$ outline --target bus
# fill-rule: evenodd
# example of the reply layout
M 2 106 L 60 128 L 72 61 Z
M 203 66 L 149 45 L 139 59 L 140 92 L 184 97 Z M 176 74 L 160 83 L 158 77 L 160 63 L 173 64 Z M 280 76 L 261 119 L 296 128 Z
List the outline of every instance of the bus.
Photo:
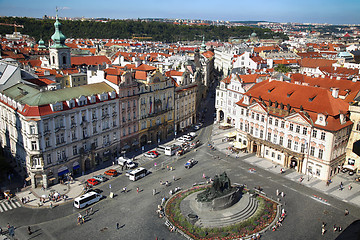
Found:
M 180 147 L 177 145 L 173 145 L 171 146 L 166 146 L 165 151 L 165 155 L 172 156 L 179 150 L 180 150 Z
M 146 176 L 147 172 L 147 170 L 145 168 L 141 167 L 139 168 L 138 168 L 130 172 L 129 172 L 128 176 L 129 174 L 129 180 L 135 181 L 141 178 Z
M 102 195 L 95 192 L 90 192 L 74 199 L 74 207 L 78 208 L 80 209 L 85 207 L 100 200 L 102 197 Z

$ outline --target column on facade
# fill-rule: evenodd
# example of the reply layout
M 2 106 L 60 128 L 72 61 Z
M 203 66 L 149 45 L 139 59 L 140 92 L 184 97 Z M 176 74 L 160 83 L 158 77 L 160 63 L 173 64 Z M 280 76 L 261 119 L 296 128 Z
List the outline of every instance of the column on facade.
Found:
M 35 175 L 36 174 L 30 173 L 31 181 L 31 186 L 32 188 L 36 188 L 36 184 Z
M 262 144 L 258 143 L 257 143 L 257 150 L 256 155 L 257 157 L 261 157 L 261 150 Z
M 46 189 L 48 186 L 47 175 L 46 174 L 42 174 L 43 183 L 43 187 Z
M 284 166 L 285 167 L 289 167 L 289 159 L 290 157 L 288 153 L 285 153 Z

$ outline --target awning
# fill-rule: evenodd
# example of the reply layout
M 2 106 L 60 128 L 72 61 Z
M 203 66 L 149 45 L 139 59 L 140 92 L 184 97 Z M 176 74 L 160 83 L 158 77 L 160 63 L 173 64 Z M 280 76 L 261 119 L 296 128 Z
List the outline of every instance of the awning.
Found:
M 31 180 L 31 177 L 28 177 L 24 180 L 29 181 Z
M 73 167 L 77 166 L 78 165 L 80 164 L 76 161 L 73 163 Z
M 234 132 L 230 132 L 226 134 L 224 135 L 229 138 L 236 137 L 237 133 L 236 131 L 232 131 Z
M 73 166 L 73 170 L 75 170 L 80 168 L 80 165 L 75 165 L 77 166 Z
M 343 168 L 353 171 L 357 170 L 356 169 L 356 167 L 351 165 L 343 165 Z
M 58 172 L 58 176 L 61 176 L 69 172 L 69 170 L 67 169 L 61 172 Z
M 247 146 L 237 141 L 235 141 L 230 144 L 232 144 L 234 148 L 241 149 L 248 147 Z

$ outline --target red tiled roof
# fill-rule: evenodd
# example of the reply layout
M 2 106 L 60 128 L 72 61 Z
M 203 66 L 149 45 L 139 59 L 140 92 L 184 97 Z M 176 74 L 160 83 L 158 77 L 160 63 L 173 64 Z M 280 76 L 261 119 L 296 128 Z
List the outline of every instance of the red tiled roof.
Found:
M 136 71 L 135 74 L 135 79 L 144 80 L 148 79 L 147 78 L 147 72 L 143 71 Z
M 146 64 L 141 64 L 139 67 L 135 68 L 133 69 L 135 70 L 144 71 L 148 72 L 146 71 L 152 71 L 156 70 L 156 67 L 150 66 Z
M 331 67 L 333 63 L 334 63 L 338 62 L 336 60 L 320 59 L 309 58 L 305 58 L 300 60 L 299 59 L 299 63 L 301 67 L 313 68 L 322 67 Z
M 71 57 L 71 64 L 74 65 L 78 66 L 81 65 L 101 65 L 105 63 L 107 64 L 111 64 L 111 61 L 105 56 L 84 56 L 80 57 Z
M 213 57 L 214 55 L 215 54 L 211 51 L 207 51 L 201 54 L 203 55 L 203 56 L 209 59 Z
M 174 76 L 181 76 L 185 73 L 183 72 L 182 72 L 174 70 L 169 70 L 171 71 L 168 71 L 164 74 L 169 77 Z
M 56 82 L 46 78 L 39 78 L 37 79 L 29 79 L 25 81 L 27 81 L 37 85 L 41 87 L 42 86 L 46 86 L 54 83 Z
M 254 50 L 255 53 L 259 53 L 263 51 L 269 51 L 278 50 L 278 47 L 274 45 L 272 46 L 267 46 L 259 47 L 255 47 Z

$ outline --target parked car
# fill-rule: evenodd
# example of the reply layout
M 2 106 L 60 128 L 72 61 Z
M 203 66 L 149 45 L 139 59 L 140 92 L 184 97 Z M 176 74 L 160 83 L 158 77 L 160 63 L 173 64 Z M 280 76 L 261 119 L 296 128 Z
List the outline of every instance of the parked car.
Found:
M 102 175 L 97 175 L 92 177 L 94 178 L 94 179 L 100 182 L 104 182 L 109 179 Z
M 90 179 L 88 179 L 87 182 L 88 184 L 94 186 L 100 183 L 98 182 L 100 181 L 95 180 L 97 179 L 92 178 Z
M 177 141 L 184 143 L 188 142 L 189 141 L 191 140 L 187 140 L 189 139 L 184 136 L 182 136 L 178 138 Z
M 186 162 L 184 167 L 187 169 L 189 169 L 194 166 L 197 162 L 196 160 L 192 159 L 191 159 Z
M 118 172 L 116 170 L 112 169 L 105 171 L 105 173 L 103 174 L 110 176 L 117 176 L 118 174 Z
M 120 166 L 123 166 L 129 168 L 129 169 L 137 167 L 136 166 L 136 165 L 131 159 L 123 157 L 119 157 L 116 161 Z
M 158 157 L 159 153 L 156 151 L 149 151 L 145 153 L 144 152 L 144 156 L 152 158 L 154 158 Z
M 193 127 L 194 130 L 199 130 L 202 126 L 204 124 L 201 123 L 197 123 L 199 124 L 195 124 Z

